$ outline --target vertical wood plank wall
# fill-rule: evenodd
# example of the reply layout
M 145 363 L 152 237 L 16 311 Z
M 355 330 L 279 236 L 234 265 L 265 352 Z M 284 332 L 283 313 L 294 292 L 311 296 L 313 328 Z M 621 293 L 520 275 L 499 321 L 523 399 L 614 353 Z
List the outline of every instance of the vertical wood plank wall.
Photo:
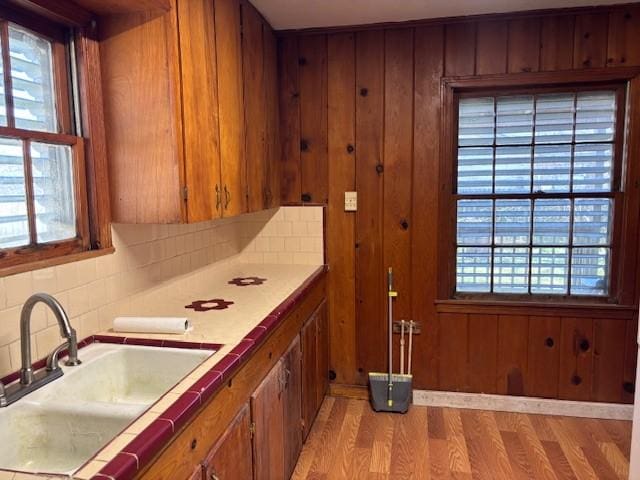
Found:
M 328 258 L 330 266 L 329 300 L 331 341 L 331 366 L 338 384 L 366 384 L 368 372 L 386 368 L 386 330 L 385 267 L 394 266 L 399 296 L 395 304 L 396 318 L 411 318 L 422 323 L 423 333 L 415 338 L 414 376 L 415 388 L 539 396 L 564 399 L 631 402 L 635 374 L 637 317 L 610 309 L 566 311 L 559 309 L 482 309 L 469 303 L 449 310 L 438 307 L 438 228 L 441 77 L 566 70 L 640 65 L 640 7 L 623 6 L 564 13 L 482 17 L 458 22 L 325 33 L 282 33 L 278 42 L 282 163 L 281 201 L 328 203 Z M 358 212 L 343 212 L 344 191 L 358 190 Z M 640 161 L 632 151 L 630 161 Z

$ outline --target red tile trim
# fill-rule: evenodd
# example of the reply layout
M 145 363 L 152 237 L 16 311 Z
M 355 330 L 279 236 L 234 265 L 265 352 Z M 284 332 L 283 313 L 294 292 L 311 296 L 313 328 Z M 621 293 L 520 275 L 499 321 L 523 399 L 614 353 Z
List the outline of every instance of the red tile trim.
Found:
M 208 399 L 212 397 L 214 393 L 223 383 L 223 374 L 217 371 L 211 370 L 206 373 L 186 391 L 200 394 L 201 402 L 203 405 Z
M 239 344 L 231 350 L 230 354 L 234 354 L 239 356 L 241 360 L 244 360 L 248 355 L 256 346 L 254 340 L 248 339 L 245 336 L 245 339 L 241 340 Z
M 247 334 L 247 335 L 243 338 L 252 340 L 257 343 L 260 340 L 266 335 L 267 330 L 266 326 L 258 325 Z
M 149 462 L 164 446 L 171 438 L 174 432 L 171 421 L 159 418 L 154 421 L 146 428 L 121 451 L 124 453 L 134 454 L 138 460 L 138 468 L 141 468 Z M 109 462 L 106 467 L 99 472 L 101 473 L 111 474 L 105 470 L 113 462 Z M 119 476 L 117 480 L 122 480 Z M 132 458 L 130 455 L 126 457 Z
M 197 411 L 201 404 L 201 398 L 199 393 L 187 391 L 178 398 L 165 412 L 161 414 L 159 418 L 171 421 L 174 426 L 174 431 L 179 429 L 184 426 L 188 419 Z
M 119 480 L 132 480 L 135 476 L 138 470 L 138 463 L 135 457 L 120 452 L 117 456 L 110 461 L 100 470 L 99 474 L 109 477 L 115 478 Z

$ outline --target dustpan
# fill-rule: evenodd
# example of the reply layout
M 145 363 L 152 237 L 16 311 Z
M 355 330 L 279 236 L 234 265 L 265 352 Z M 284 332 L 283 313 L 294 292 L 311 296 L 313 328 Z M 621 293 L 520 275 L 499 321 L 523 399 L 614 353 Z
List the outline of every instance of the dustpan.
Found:
M 393 331 L 393 298 L 397 296 L 397 292 L 393 290 L 393 272 L 389 267 L 388 275 L 388 372 L 369 372 L 370 397 L 372 406 L 375 411 L 380 411 L 402 413 L 406 413 L 412 400 L 412 374 L 396 374 L 393 373 L 393 343 L 392 339 Z

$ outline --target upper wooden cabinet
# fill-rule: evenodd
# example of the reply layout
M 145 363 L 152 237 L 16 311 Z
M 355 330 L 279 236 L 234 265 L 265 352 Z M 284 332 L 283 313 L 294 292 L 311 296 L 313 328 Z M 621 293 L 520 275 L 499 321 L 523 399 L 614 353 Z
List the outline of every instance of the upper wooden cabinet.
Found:
M 276 206 L 278 185 L 277 102 L 276 77 L 275 38 L 271 29 L 253 7 L 238 0 L 171 0 L 171 10 L 165 13 L 132 13 L 102 17 L 99 23 L 113 218 L 116 223 L 163 223 L 198 222 Z M 259 29 L 260 39 L 256 45 L 243 41 L 243 19 L 244 15 L 251 39 Z

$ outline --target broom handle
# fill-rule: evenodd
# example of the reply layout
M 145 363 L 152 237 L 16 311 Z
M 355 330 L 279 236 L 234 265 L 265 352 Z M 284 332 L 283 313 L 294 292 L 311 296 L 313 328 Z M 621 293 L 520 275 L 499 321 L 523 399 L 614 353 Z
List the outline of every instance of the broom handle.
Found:
M 393 303 L 393 298 L 391 294 L 393 291 L 393 272 L 391 266 L 388 271 L 388 290 L 389 294 L 388 299 L 388 330 L 389 328 L 388 340 L 389 370 L 388 375 L 389 391 L 389 395 L 391 395 L 392 383 L 393 361 L 392 354 L 392 347 L 393 349 L 392 341 Z M 391 400 L 391 397 L 388 399 Z
M 407 364 L 408 362 L 407 374 L 411 376 L 412 364 L 412 341 L 414 326 L 414 322 L 412 319 L 409 323 L 409 338 L 408 343 L 409 341 L 408 350 L 408 357 Z

